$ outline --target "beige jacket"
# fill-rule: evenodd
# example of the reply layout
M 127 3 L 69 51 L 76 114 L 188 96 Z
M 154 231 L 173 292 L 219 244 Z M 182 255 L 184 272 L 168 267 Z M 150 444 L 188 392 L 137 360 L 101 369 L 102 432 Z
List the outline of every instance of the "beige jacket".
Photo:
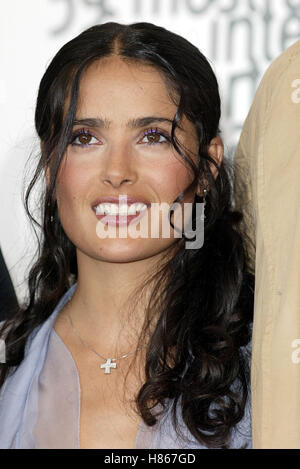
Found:
M 258 90 L 244 126 L 235 158 L 236 180 L 244 179 L 247 188 L 243 190 L 236 184 L 235 189 L 236 207 L 244 212 L 246 229 L 256 246 L 256 286 L 253 337 L 252 374 L 252 404 L 253 448 L 300 448 L 300 40 L 282 54 L 270 67 L 264 77 Z

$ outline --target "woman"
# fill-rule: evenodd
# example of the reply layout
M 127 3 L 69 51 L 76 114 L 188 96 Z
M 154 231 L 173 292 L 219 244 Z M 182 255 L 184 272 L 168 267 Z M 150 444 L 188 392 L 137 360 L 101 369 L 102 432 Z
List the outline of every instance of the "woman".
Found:
M 247 269 L 247 254 L 237 228 L 241 215 L 232 210 L 230 173 L 223 159 L 223 145 L 218 133 L 220 102 L 217 81 L 207 60 L 194 46 L 174 33 L 148 23 L 140 23 L 124 26 L 114 22 L 90 28 L 65 45 L 52 60 L 40 84 L 35 117 L 37 131 L 41 141 L 41 156 L 35 175 L 26 195 L 26 207 L 30 215 L 29 196 L 40 177 L 45 177 L 46 183 L 42 201 L 42 239 L 39 257 L 29 275 L 29 303 L 4 325 L 2 336 L 6 336 L 6 361 L 1 368 L 2 402 L 0 409 L 1 446 L 18 448 L 203 448 L 250 447 L 248 354 L 252 308 L 253 280 Z M 205 205 L 204 245 L 198 249 L 187 247 L 185 229 L 179 237 L 172 203 Z M 147 228 L 145 237 L 121 236 L 122 229 L 141 226 L 146 220 L 160 231 L 157 237 Z M 172 228 L 169 236 L 162 236 L 160 228 L 167 219 Z M 171 211 L 155 212 L 156 204 L 165 204 Z M 199 226 L 198 211 L 189 212 L 195 224 Z M 114 232 L 115 236 L 105 237 L 105 231 Z

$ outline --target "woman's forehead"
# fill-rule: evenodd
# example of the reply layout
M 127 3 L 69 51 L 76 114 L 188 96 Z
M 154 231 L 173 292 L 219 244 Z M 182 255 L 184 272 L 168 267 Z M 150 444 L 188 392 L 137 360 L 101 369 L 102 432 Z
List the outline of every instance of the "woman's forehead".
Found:
M 136 123 L 149 120 L 160 122 L 171 127 L 174 118 L 178 108 L 174 95 L 174 90 L 170 89 L 165 76 L 161 70 L 142 61 L 134 60 L 128 60 L 116 55 L 112 55 L 96 61 L 91 64 L 83 74 L 81 79 L 75 120 L 96 119 L 102 128 L 111 128 L 115 127 L 130 128 L 138 127 Z M 194 125 L 183 115 L 178 127 L 179 134 L 186 131 L 196 138 Z
M 154 67 L 142 62 L 132 61 L 128 62 L 117 56 L 110 56 L 94 63 L 90 65 L 83 75 L 80 84 L 78 104 L 78 110 L 82 112 L 93 112 L 100 108 L 104 111 L 105 109 L 109 114 L 115 112 L 127 114 L 131 113 L 135 110 L 136 114 L 140 116 L 142 109 L 151 114 L 158 110 L 174 115 L 176 111 L 176 106 L 173 101 L 168 90 L 162 73 Z

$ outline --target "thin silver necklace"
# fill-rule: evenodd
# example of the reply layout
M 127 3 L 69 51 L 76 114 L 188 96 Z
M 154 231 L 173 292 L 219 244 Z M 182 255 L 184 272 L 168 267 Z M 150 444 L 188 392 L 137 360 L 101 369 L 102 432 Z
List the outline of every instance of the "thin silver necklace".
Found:
M 70 321 L 72 329 L 75 334 L 79 339 L 83 345 L 93 352 L 99 357 L 103 360 L 105 360 L 105 363 L 100 363 L 100 368 L 103 369 L 105 374 L 110 374 L 111 372 L 111 368 L 117 368 L 117 364 L 116 361 L 129 356 L 133 354 L 141 348 L 143 347 L 138 348 L 133 351 L 115 358 L 108 358 L 103 356 L 96 351 L 85 342 L 81 337 L 76 329 L 70 316 L 68 312 L 67 311 L 67 315 Z

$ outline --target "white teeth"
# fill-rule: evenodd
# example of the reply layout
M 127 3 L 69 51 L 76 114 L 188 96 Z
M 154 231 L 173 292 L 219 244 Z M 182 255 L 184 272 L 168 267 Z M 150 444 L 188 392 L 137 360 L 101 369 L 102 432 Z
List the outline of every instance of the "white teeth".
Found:
M 122 204 L 122 205 L 119 206 L 121 207 L 116 206 L 116 208 L 117 212 L 121 215 L 127 215 L 128 211 L 128 206 L 126 204 Z
M 111 215 L 134 215 L 138 212 L 140 212 L 143 210 L 147 209 L 147 205 L 143 203 L 136 203 L 129 205 L 125 204 L 121 204 L 120 207 L 118 204 L 110 203 L 102 203 L 95 207 L 96 214 L 99 215 L 104 215 L 102 214 Z
M 101 204 L 97 206 L 96 205 L 95 212 L 96 210 L 96 215 L 101 215 L 105 214 L 104 208 Z
M 137 211 L 136 206 L 136 204 L 133 204 L 129 206 L 128 209 L 128 215 L 135 215 Z

